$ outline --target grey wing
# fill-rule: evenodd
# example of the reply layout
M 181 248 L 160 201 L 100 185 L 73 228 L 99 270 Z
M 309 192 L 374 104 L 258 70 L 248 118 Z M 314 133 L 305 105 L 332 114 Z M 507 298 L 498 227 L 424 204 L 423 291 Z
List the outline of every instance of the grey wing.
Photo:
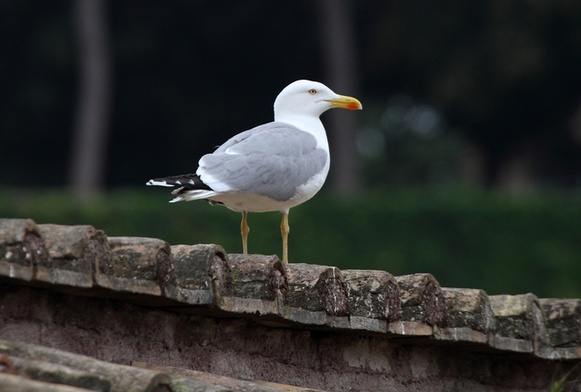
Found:
M 272 122 L 241 133 L 228 140 L 213 153 L 205 155 L 200 159 L 197 173 L 207 185 L 217 192 L 237 191 L 263 195 L 276 200 L 288 200 L 296 194 L 298 188 L 323 169 L 327 163 L 328 155 L 326 151 L 317 147 L 316 139 L 309 133 L 284 123 Z

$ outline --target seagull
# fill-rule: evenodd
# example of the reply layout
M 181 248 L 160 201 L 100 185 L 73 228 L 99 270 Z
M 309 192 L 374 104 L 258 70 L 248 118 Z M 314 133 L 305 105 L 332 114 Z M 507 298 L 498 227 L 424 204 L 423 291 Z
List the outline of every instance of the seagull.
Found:
M 196 173 L 151 179 L 146 184 L 150 186 L 177 187 L 171 192 L 176 197 L 169 202 L 206 200 L 213 205 L 220 205 L 242 213 L 241 231 L 244 254 L 248 254 L 248 235 L 250 231 L 246 217 L 249 212 L 267 212 L 278 211 L 282 213 L 281 227 L 283 263 L 288 263 L 288 237 L 290 230 L 288 219 L 290 209 L 309 200 L 322 188 L 330 167 L 330 153 L 325 129 L 319 116 L 330 108 L 340 108 L 352 110 L 362 110 L 362 105 L 356 98 L 337 94 L 320 82 L 299 80 L 290 84 L 281 91 L 274 103 L 274 121 L 258 126 L 235 135 L 211 153 L 201 156 Z

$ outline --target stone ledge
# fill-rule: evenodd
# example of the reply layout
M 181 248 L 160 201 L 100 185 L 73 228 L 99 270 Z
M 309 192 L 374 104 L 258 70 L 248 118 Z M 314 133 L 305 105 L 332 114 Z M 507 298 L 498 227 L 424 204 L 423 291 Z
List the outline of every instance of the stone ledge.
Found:
M 581 358 L 581 299 L 539 299 L 531 294 L 512 296 L 488 296 L 484 291 L 475 289 L 442 288 L 431 274 L 418 274 L 395 277 L 384 271 L 340 270 L 335 267 L 303 264 L 282 264 L 277 256 L 227 254 L 219 245 L 170 245 L 159 239 L 129 237 L 107 237 L 105 233 L 90 226 L 37 225 L 29 219 L 0 219 L 0 280 L 11 285 L 31 285 L 84 296 L 115 298 L 145 306 L 162 307 L 176 312 L 254 318 L 259 324 L 347 331 L 354 334 L 385 334 L 386 338 L 410 339 L 416 337 L 436 343 L 463 342 L 484 346 L 490 349 L 554 360 Z
M 447 329 L 419 322 L 403 321 L 389 322 L 388 332 L 373 332 L 349 329 L 345 326 L 292 324 L 278 316 L 260 316 L 222 312 L 205 306 L 185 306 L 186 312 L 178 312 L 170 307 L 150 307 L 114 298 L 98 298 L 58 292 L 49 287 L 3 284 L 0 299 L 0 336 L 13 343 L 37 344 L 123 366 L 118 368 L 122 374 L 125 367 L 137 362 L 191 369 L 242 380 L 267 380 L 273 382 L 334 391 L 377 390 L 407 391 L 412 390 L 449 391 L 455 386 L 465 390 L 491 390 L 544 392 L 554 377 L 566 374 L 580 360 L 554 361 L 523 353 L 498 350 L 484 343 L 474 343 L 475 337 L 484 335 L 468 328 Z M 62 365 L 67 374 L 82 374 L 89 369 L 77 369 L 60 351 L 46 358 L 42 350 L 35 350 L 26 360 Z M 207 382 L 210 386 L 199 391 L 225 390 L 219 383 Z M 164 370 L 157 371 L 170 376 L 174 392 L 178 392 L 180 379 L 174 379 Z M 99 370 L 95 374 L 108 380 L 106 372 Z M 440 328 L 448 334 L 448 340 L 438 338 L 445 337 Z M 110 391 L 125 391 L 111 387 Z M 335 319 L 341 323 L 345 316 Z M 571 379 L 579 378 L 576 372 Z

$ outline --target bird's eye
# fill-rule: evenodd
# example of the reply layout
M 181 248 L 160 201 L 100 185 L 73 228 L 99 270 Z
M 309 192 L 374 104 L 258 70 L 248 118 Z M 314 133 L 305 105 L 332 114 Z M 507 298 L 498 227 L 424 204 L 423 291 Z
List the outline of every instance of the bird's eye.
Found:
M 312 95 L 313 95 L 317 94 L 317 90 L 315 89 L 312 89 L 308 90 L 308 93 Z

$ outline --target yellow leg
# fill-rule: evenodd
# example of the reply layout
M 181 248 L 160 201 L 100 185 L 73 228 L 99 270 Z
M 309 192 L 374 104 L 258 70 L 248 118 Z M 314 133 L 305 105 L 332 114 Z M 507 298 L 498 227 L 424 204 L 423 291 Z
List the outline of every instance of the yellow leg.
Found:
M 244 211 L 242 213 L 241 230 L 243 249 L 243 254 L 247 255 L 248 253 L 248 235 L 250 231 L 250 229 L 247 222 L 247 213 L 248 212 Z
M 282 260 L 284 264 L 288 263 L 288 235 L 290 232 L 290 228 L 288 222 L 288 212 L 283 212 L 281 224 L 281 232 L 283 248 Z

